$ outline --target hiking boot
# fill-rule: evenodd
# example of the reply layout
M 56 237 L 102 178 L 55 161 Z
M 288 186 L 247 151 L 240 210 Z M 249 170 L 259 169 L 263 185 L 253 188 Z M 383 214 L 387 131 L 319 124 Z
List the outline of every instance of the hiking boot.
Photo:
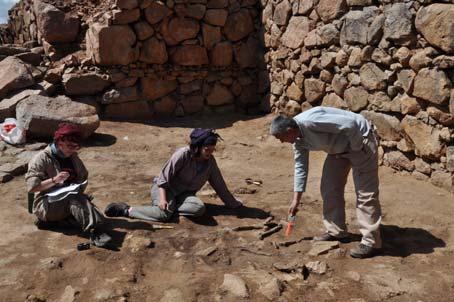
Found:
M 95 230 L 93 230 L 90 234 L 90 243 L 95 246 L 100 247 L 105 247 L 108 245 L 112 238 L 108 235 L 105 233 Z
M 128 213 L 130 206 L 123 202 L 114 203 L 116 202 L 108 204 L 104 211 L 105 215 L 109 217 L 129 217 L 129 213 Z
M 322 235 L 316 236 L 313 237 L 313 241 L 339 241 L 343 243 L 348 243 L 350 238 L 348 236 L 342 237 L 336 237 L 327 233 L 323 233 Z
M 354 258 L 367 258 L 375 256 L 379 251 L 379 249 L 368 246 L 360 243 L 356 248 L 350 250 L 350 256 Z

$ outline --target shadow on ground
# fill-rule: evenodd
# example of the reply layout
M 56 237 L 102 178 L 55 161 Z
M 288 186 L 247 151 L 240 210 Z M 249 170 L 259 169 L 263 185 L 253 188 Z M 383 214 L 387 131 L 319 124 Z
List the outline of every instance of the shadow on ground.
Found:
M 194 223 L 206 226 L 214 226 L 218 225 L 215 216 L 235 216 L 240 219 L 246 218 L 259 219 L 265 219 L 270 216 L 270 213 L 258 208 L 243 206 L 241 208 L 233 209 L 227 207 L 223 205 L 219 205 L 215 204 L 205 203 L 206 211 L 204 215 L 200 217 L 184 217 L 186 218 Z M 174 215 L 173 219 L 169 222 L 179 223 L 179 219 L 178 215 Z
M 102 147 L 107 147 L 115 144 L 117 140 L 117 138 L 116 137 L 109 134 L 99 133 L 93 133 L 92 135 L 83 142 L 83 146 L 86 147 L 95 147 L 93 146 Z
M 446 246 L 445 242 L 441 239 L 435 236 L 428 231 L 421 228 L 401 227 L 394 225 L 382 225 L 383 249 L 383 255 L 387 256 L 406 257 L 415 254 L 426 254 L 433 253 L 435 248 L 441 248 Z
M 128 120 L 107 118 L 103 117 L 102 121 L 114 121 L 112 122 L 120 121 L 143 124 L 151 125 L 166 128 L 170 127 L 193 128 L 209 128 L 218 129 L 230 127 L 236 122 L 250 120 L 262 117 L 265 114 L 250 115 L 239 113 L 230 113 L 226 114 L 217 114 L 209 115 L 199 114 L 183 117 L 156 117 L 155 119 L 146 121 L 140 120 Z

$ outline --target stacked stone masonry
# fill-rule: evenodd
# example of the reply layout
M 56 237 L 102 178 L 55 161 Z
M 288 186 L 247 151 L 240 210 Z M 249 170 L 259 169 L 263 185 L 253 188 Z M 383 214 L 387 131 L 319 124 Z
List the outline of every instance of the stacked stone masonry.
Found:
M 26 97 L 16 97 L 12 94 L 38 84 L 42 89 L 27 93 L 33 100 L 61 94 L 95 108 L 100 116 L 127 119 L 150 119 L 160 115 L 181 116 L 204 111 L 221 113 L 230 110 L 280 112 L 293 116 L 314 106 L 322 105 L 346 109 L 363 114 L 377 126 L 380 137 L 380 160 L 382 164 L 454 191 L 454 25 L 454 1 L 410 0 L 186 0 L 129 0 L 103 1 L 102 7 L 93 0 L 73 1 L 65 6 L 56 1 L 21 0 L 10 13 L 10 30 L 16 42 L 30 51 L 17 46 L 8 48 L 8 55 L 0 49 L 0 59 L 9 60 L 7 65 L 22 71 L 21 63 L 5 57 L 13 55 L 25 60 L 31 76 L 24 76 L 6 89 L 0 85 L 0 93 L 9 98 L 8 104 L 15 104 Z M 37 64 L 35 53 L 42 54 L 43 60 Z M 9 114 L 14 114 L 14 107 L 9 105 Z
M 412 175 L 419 179 L 430 179 L 432 183 L 453 190 L 454 155 L 454 88 L 454 1 L 384 1 L 362 0 L 295 0 L 269 1 L 263 0 L 262 22 L 264 27 L 265 60 L 271 84 L 269 106 L 292 116 L 316 105 L 330 106 L 349 110 L 363 114 L 376 125 L 381 139 L 380 160 L 383 164 Z

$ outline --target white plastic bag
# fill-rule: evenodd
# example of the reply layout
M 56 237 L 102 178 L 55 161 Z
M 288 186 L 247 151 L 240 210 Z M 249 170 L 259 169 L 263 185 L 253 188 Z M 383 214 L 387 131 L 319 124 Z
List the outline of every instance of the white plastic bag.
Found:
M 6 118 L 3 123 L 0 124 L 0 138 L 6 142 L 13 145 L 17 144 L 21 144 L 25 142 L 26 135 L 25 134 L 25 130 L 17 124 L 17 122 L 15 118 Z

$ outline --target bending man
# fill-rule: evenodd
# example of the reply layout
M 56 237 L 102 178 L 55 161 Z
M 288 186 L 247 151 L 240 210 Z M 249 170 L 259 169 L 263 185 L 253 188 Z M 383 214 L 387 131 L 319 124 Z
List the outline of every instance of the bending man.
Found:
M 381 247 L 380 227 L 381 219 L 381 210 L 379 200 L 378 158 L 377 153 L 378 142 L 374 131 L 369 123 L 363 116 L 348 111 L 326 107 L 315 107 L 292 118 L 281 116 L 276 117 L 272 122 L 269 132 L 282 142 L 292 143 L 294 147 L 295 168 L 294 179 L 294 196 L 289 208 L 289 214 L 294 215 L 301 200 L 302 195 L 305 190 L 307 180 L 310 150 L 321 150 L 328 153 L 324 164 L 321 182 L 321 192 L 323 200 L 323 221 L 327 232 L 319 236 L 314 237 L 314 241 L 329 241 L 347 239 L 347 230 L 345 222 L 345 207 L 344 190 L 350 169 L 353 169 L 353 178 L 357 197 L 356 208 L 358 222 L 362 236 L 361 242 L 357 248 L 350 250 L 350 256 L 357 258 L 363 258 L 370 257 L 377 253 Z

